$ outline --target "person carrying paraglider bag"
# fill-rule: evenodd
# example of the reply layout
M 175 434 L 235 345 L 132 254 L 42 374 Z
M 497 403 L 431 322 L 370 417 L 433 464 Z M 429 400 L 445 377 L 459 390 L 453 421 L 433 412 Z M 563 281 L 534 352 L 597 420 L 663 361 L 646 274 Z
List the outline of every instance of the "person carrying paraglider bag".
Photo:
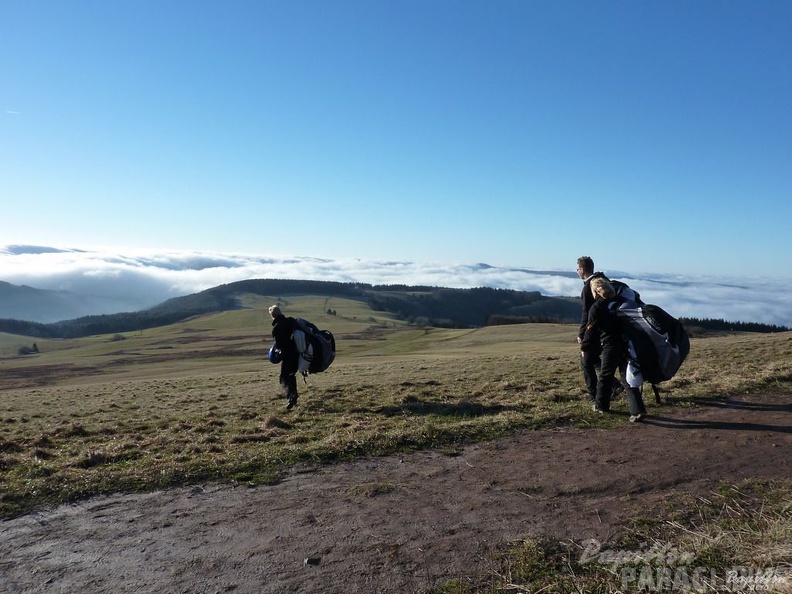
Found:
M 607 278 L 593 278 L 590 283 L 590 289 L 595 301 L 589 311 L 588 322 L 581 347 L 583 353 L 590 349 L 601 347 L 601 364 L 595 399 L 593 407 L 595 412 L 609 412 L 616 370 L 626 364 L 627 398 L 631 422 L 641 421 L 647 415 L 641 392 L 643 378 L 636 363 L 635 353 L 630 341 L 624 339 L 620 324 L 616 313 L 620 305 L 612 284 Z
M 279 382 L 287 402 L 286 410 L 291 410 L 296 404 L 298 399 L 297 382 L 296 376 L 299 366 L 300 353 L 293 339 L 293 334 L 298 327 L 295 319 L 284 315 L 278 305 L 273 305 L 268 308 L 272 320 L 272 335 L 274 339 L 274 343 L 269 351 L 268 357 L 271 363 L 280 363 L 280 369 Z

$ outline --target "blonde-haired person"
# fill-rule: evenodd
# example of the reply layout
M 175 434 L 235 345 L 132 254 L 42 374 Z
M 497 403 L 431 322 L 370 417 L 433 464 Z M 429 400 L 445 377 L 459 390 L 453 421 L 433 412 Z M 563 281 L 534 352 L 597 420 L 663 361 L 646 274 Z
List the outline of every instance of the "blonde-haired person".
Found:
M 275 342 L 274 346 L 281 354 L 279 382 L 287 401 L 287 411 L 296 405 L 298 397 L 296 374 L 298 370 L 299 360 L 299 352 L 292 337 L 297 326 L 294 318 L 285 316 L 278 305 L 269 306 L 269 312 L 272 319 L 272 335 Z
M 614 372 L 626 363 L 629 345 L 624 341 L 617 315 L 618 303 L 613 285 L 607 278 L 593 278 L 590 283 L 591 292 L 595 300 L 589 311 L 589 319 L 585 335 L 581 345 L 581 349 L 592 348 L 592 344 L 598 337 L 602 349 L 600 370 L 594 407 L 595 412 L 609 412 L 611 395 L 616 381 Z M 626 390 L 631 422 L 640 421 L 647 415 L 640 390 L 641 377 L 628 372 L 629 386 Z
M 595 412 L 609 412 L 611 396 L 615 382 L 615 374 L 623 360 L 624 343 L 620 333 L 615 311 L 617 306 L 614 288 L 608 279 L 601 277 L 591 279 L 589 284 L 592 295 L 595 300 L 589 310 L 588 321 L 584 336 L 581 342 L 581 354 L 584 359 L 589 352 L 595 352 L 601 348 L 599 374 L 593 408 Z

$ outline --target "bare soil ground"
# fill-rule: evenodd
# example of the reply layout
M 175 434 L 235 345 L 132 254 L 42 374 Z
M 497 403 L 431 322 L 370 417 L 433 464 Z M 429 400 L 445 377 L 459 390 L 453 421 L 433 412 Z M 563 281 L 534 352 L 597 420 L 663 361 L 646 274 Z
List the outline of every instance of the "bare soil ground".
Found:
M 651 517 L 668 498 L 679 492 L 707 496 L 722 482 L 735 483 L 745 478 L 789 478 L 792 474 L 792 394 L 746 396 L 652 417 L 642 424 L 628 424 L 609 431 L 565 429 L 529 432 L 466 448 L 458 455 L 428 452 L 319 467 L 299 467 L 277 485 L 248 488 L 214 484 L 152 493 L 101 497 L 0 522 L 0 591 L 18 593 L 173 593 L 177 592 L 300 593 L 418 593 L 451 579 L 491 571 L 491 554 L 517 538 L 541 535 L 576 541 L 593 538 L 605 543 L 632 517 Z

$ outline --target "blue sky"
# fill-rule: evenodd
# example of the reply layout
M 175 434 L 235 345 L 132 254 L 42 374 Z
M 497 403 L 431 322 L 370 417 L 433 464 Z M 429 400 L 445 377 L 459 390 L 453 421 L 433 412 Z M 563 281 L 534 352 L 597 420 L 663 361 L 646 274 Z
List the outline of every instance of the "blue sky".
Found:
M 591 254 L 601 269 L 669 274 L 792 277 L 789 267 L 792 181 L 792 3 L 785 1 L 417 1 L 75 1 L 4 0 L 0 22 L 0 191 L 4 204 L 0 243 L 82 248 L 153 249 L 418 262 L 485 263 L 500 266 L 574 270 L 577 256 Z

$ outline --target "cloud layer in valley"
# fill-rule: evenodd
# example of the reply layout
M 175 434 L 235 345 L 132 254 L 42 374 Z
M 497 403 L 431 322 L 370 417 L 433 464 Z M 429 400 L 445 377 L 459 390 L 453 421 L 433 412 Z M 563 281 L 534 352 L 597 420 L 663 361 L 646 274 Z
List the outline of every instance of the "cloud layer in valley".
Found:
M 580 296 L 581 282 L 574 272 L 574 262 L 570 262 L 570 270 L 559 271 L 501 267 L 478 263 L 462 263 L 325 259 L 312 257 L 268 256 L 181 251 L 132 250 L 108 251 L 51 248 L 38 246 L 7 246 L 0 249 L 0 281 L 42 289 L 63 291 L 103 298 L 113 302 L 115 311 L 136 311 L 161 303 L 167 299 L 242 280 L 260 278 L 318 280 L 380 284 L 428 285 L 459 288 L 488 287 L 540 292 L 549 296 Z M 640 292 L 645 301 L 659 305 L 677 317 L 715 318 L 732 321 L 757 322 L 792 327 L 792 293 L 788 280 L 767 278 L 689 277 L 605 270 L 610 277 L 623 280 Z

